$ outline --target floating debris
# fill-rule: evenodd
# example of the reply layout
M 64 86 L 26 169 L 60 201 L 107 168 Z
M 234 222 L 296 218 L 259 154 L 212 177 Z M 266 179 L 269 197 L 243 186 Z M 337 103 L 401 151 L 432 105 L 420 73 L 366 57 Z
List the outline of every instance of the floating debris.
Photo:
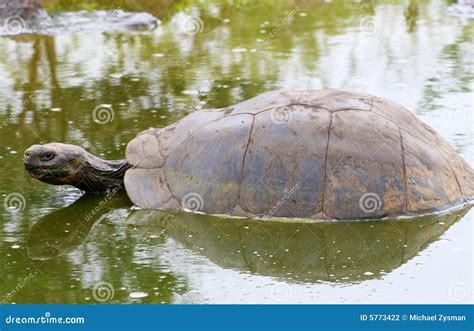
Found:
M 242 48 L 239 47 L 232 49 L 233 54 L 234 53 L 239 53 L 245 52 L 249 51 L 245 48 Z
M 136 292 L 133 292 L 129 294 L 129 298 L 134 299 L 139 299 L 147 297 L 149 295 L 145 292 L 141 292 L 140 291 Z
M 181 92 L 184 94 L 187 95 L 199 95 L 199 91 L 197 90 L 185 90 Z

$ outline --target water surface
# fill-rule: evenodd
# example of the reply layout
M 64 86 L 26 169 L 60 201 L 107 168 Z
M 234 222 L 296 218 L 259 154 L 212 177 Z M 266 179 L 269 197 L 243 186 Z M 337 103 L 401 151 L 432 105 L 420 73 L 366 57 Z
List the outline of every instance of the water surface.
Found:
M 132 0 L 122 3 L 122 10 L 146 10 L 159 17 L 161 24 L 153 31 L 72 31 L 46 35 L 3 36 L 0 40 L 0 195 L 7 206 L 0 209 L 0 297 L 4 302 L 27 303 L 94 303 L 98 302 L 195 303 L 435 303 L 472 303 L 473 212 L 403 221 L 318 224 L 296 224 L 224 219 L 186 214 L 133 211 L 123 194 L 104 202 L 104 196 L 85 196 L 72 187 L 54 187 L 29 179 L 22 169 L 22 152 L 31 144 L 58 141 L 81 145 L 94 154 L 113 159 L 123 158 L 126 144 L 142 129 L 165 126 L 196 110 L 226 106 L 274 89 L 338 88 L 361 91 L 394 100 L 409 109 L 442 134 L 469 163 L 474 166 L 473 119 L 473 21 L 446 14 L 449 3 L 440 0 L 355 2 L 287 1 L 276 5 L 267 0 L 254 4 L 204 1 L 196 5 L 187 1 L 143 2 Z M 44 1 L 51 15 L 64 10 L 117 9 L 107 1 L 63 2 Z

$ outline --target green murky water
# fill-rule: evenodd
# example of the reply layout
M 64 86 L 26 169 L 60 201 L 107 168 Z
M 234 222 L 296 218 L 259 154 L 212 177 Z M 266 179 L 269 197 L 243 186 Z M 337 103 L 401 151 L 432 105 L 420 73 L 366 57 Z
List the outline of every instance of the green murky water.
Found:
M 472 302 L 472 275 L 473 212 L 462 211 L 445 217 L 426 217 L 410 221 L 315 224 L 295 224 L 222 219 L 179 213 L 132 211 L 124 195 L 105 200 L 103 196 L 82 196 L 78 190 L 68 187 L 54 187 L 29 179 L 22 169 L 22 151 L 31 144 L 58 141 L 77 144 L 104 158 L 123 158 L 126 143 L 140 131 L 152 126 L 165 126 L 197 109 L 227 106 L 273 89 L 341 88 L 366 92 L 398 101 L 440 132 L 472 166 L 474 162 L 473 123 L 473 21 L 447 15 L 448 2 L 438 1 L 287 1 L 277 4 L 269 1 L 171 2 L 129 0 L 121 4 L 123 9 L 146 10 L 160 18 L 161 23 L 154 31 L 65 31 L 65 26 L 75 26 L 91 15 L 68 16 L 54 35 L 0 37 L 0 195 L 4 203 L 0 209 L 0 299 L 6 303 L 94 303 L 98 302 L 189 303 L 240 303 L 447 302 Z M 78 2 L 44 1 L 50 14 L 66 10 L 117 9 L 112 2 L 90 1 Z M 105 109 L 104 117 L 94 116 L 94 109 Z

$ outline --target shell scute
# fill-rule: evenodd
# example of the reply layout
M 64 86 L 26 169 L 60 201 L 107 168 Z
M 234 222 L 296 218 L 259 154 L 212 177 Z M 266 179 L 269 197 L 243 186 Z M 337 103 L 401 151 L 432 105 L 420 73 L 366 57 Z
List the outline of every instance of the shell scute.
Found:
M 328 148 L 326 175 L 327 179 L 324 194 L 324 214 L 332 218 L 376 218 L 396 213 L 405 212 L 406 198 L 404 185 L 405 181 L 404 175 L 401 142 L 398 128 L 392 123 L 369 112 L 348 111 L 333 113 L 330 137 Z M 356 122 L 357 126 L 352 127 L 352 123 Z
M 329 113 L 323 110 L 315 112 L 309 120 L 307 109 L 300 106 L 292 106 L 287 110 L 289 117 L 275 117 L 271 110 L 258 114 L 255 118 L 254 128 L 248 148 L 244 166 L 240 198 L 240 204 L 242 208 L 254 214 L 272 216 L 306 217 L 315 213 L 322 208 L 322 191 L 324 179 L 324 163 L 330 117 Z
M 197 131 L 183 144 L 177 147 L 168 157 L 165 168 L 167 181 L 173 193 L 179 200 L 190 194 L 195 194 L 203 203 L 198 210 L 207 213 L 229 213 L 237 203 L 241 180 L 242 165 L 249 138 L 253 120 L 253 115 L 243 115 L 225 117 L 217 121 L 211 123 Z

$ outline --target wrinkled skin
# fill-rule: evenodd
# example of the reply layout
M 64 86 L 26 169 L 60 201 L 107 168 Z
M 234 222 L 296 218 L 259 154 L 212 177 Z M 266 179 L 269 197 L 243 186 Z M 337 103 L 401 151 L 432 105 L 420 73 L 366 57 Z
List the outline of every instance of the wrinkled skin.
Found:
M 48 184 L 59 185 L 72 185 L 86 192 L 103 192 L 114 188 L 123 186 L 123 178 L 125 171 L 129 168 L 128 164 L 125 160 L 109 161 L 100 159 L 92 155 L 79 146 L 59 143 L 52 143 L 43 145 L 34 145 L 27 149 L 24 154 L 24 163 L 25 169 L 30 176 Z

